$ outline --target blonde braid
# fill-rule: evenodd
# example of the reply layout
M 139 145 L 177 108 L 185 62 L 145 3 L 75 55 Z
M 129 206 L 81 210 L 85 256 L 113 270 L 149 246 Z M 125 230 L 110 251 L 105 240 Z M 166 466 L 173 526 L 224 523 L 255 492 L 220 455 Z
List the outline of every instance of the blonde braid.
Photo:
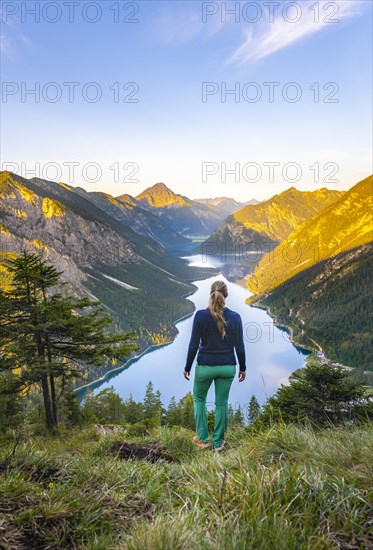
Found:
M 228 295 L 227 285 L 222 281 L 216 281 L 211 285 L 210 296 L 210 300 L 208 306 L 212 316 L 216 322 L 220 333 L 223 339 L 225 335 L 225 328 L 226 322 L 223 315 L 223 311 L 225 306 L 225 299 Z

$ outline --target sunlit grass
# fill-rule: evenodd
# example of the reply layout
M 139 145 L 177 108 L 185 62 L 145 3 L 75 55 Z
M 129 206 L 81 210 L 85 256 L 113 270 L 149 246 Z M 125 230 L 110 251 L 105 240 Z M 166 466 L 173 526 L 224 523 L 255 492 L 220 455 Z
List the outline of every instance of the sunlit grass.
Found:
M 145 550 L 254 549 L 304 549 L 371 548 L 373 544 L 373 429 L 372 425 L 335 428 L 317 432 L 309 428 L 279 426 L 255 435 L 242 430 L 229 434 L 230 449 L 221 454 L 195 448 L 191 442 L 192 432 L 182 428 L 156 428 L 147 436 L 128 437 L 124 435 L 98 436 L 93 427 L 67 431 L 56 437 L 36 436 L 22 438 L 11 460 L 12 438 L 3 439 L 1 444 L 0 505 L 0 548 L 5 541 L 16 548 L 27 542 L 27 548 L 61 548 Z M 121 439 L 134 442 L 159 442 L 173 458 L 173 462 L 160 461 L 154 464 L 144 461 L 120 459 L 108 453 L 111 442 Z M 4 460 L 11 466 L 4 469 Z

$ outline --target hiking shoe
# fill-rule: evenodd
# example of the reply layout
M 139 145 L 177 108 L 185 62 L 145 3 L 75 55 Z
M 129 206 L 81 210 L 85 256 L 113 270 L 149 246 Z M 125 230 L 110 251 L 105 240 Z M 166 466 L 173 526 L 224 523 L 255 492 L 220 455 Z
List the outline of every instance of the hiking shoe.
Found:
M 202 448 L 207 448 L 209 447 L 209 443 L 201 442 L 203 441 L 199 440 L 197 436 L 194 436 L 192 439 L 193 442 L 197 447 Z
M 219 452 L 223 450 L 225 446 L 226 442 L 224 439 L 221 445 L 222 446 L 216 447 L 214 447 L 214 451 Z

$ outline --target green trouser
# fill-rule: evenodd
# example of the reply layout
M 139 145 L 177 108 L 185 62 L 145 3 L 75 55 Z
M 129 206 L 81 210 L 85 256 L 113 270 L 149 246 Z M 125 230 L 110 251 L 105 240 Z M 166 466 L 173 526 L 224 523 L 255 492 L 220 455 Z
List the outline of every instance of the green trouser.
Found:
M 230 388 L 234 378 L 236 370 L 236 365 L 207 366 L 205 365 L 196 365 L 193 390 L 194 398 L 194 414 L 197 437 L 203 442 L 207 442 L 208 438 L 208 424 L 206 404 L 206 399 L 208 391 L 213 381 L 215 382 L 215 413 L 214 430 L 212 436 L 212 440 L 215 447 L 220 447 L 223 441 L 228 421 L 228 400 Z

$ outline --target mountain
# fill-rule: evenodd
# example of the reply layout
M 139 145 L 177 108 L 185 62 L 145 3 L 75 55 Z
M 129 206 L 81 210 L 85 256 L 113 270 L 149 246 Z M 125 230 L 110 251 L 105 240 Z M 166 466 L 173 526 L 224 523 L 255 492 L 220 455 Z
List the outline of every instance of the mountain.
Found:
M 260 201 L 256 199 L 252 198 L 254 199 L 250 199 L 249 201 L 245 201 L 244 206 L 250 205 L 254 205 L 258 204 L 262 202 L 263 202 L 265 201 Z
M 205 235 L 210 233 L 219 225 L 226 215 L 226 213 L 234 210 L 237 203 L 232 199 L 226 199 L 225 205 L 220 207 L 211 204 L 193 200 L 172 191 L 163 183 L 158 183 L 146 189 L 135 198 L 140 206 L 154 213 L 158 216 L 175 231 L 185 236 L 200 235 Z
M 373 243 L 371 242 L 338 254 L 309 267 L 275 288 L 270 294 L 254 298 L 251 303 L 267 308 L 277 323 L 291 327 L 294 339 L 297 343 L 323 349 L 328 358 L 361 370 L 373 370 L 373 341 L 371 315 L 373 304 L 371 281 L 373 269 Z
M 373 209 L 373 175 L 354 186 L 337 200 L 306 221 L 294 230 L 274 251 L 263 256 L 252 274 L 247 277 L 248 289 L 255 293 L 263 293 L 269 291 L 298 273 L 322 260 L 329 258 L 342 252 L 367 243 L 373 239 L 372 213 Z
M 0 232 L 2 252 L 6 255 L 18 253 L 24 248 L 32 252 L 38 252 L 63 272 L 62 279 L 70 283 L 70 287 L 78 294 L 87 294 L 100 300 L 108 309 L 119 326 L 125 330 L 134 330 L 139 336 L 140 349 L 144 349 L 150 345 L 170 341 L 177 331 L 174 326 L 175 320 L 193 311 L 193 305 L 183 297 L 195 289 L 190 281 L 208 276 L 216 272 L 187 266 L 186 262 L 172 255 L 154 240 L 137 232 L 107 212 L 108 197 L 93 201 L 66 184 L 35 178 L 28 180 L 10 172 L 0 172 Z M 93 202 L 103 203 L 103 209 Z
M 136 197 L 137 201 L 143 204 L 154 208 L 171 207 L 176 207 L 190 205 L 192 204 L 192 201 L 181 195 L 175 193 L 171 190 L 163 183 L 158 183 L 148 188 Z
M 269 246 L 276 245 L 287 237 L 292 231 L 306 220 L 312 217 L 322 209 L 339 199 L 344 193 L 324 188 L 315 191 L 303 192 L 292 187 L 280 194 L 275 195 L 266 201 L 260 203 L 248 205 L 228 216 L 206 241 L 205 246 L 209 243 L 226 250 L 234 251 L 234 249 L 267 251 Z
M 123 195 L 116 197 L 117 200 L 122 202 L 126 204 L 129 204 L 133 206 L 137 206 L 137 202 L 135 198 L 131 195 L 127 194 L 123 194 Z
M 135 199 L 129 195 L 123 195 L 115 199 L 112 195 L 100 192 L 88 192 L 81 188 L 74 188 L 74 191 L 94 204 L 118 221 L 132 228 L 135 232 L 153 239 L 165 248 L 169 250 L 174 250 L 184 246 L 188 243 L 187 239 L 179 234 L 164 222 L 157 216 L 145 209 L 140 207 Z
M 219 212 L 221 216 L 225 217 L 236 210 L 241 208 L 245 205 L 231 198 L 225 197 L 216 197 L 218 198 L 196 199 L 193 201 L 207 206 L 212 207 Z

